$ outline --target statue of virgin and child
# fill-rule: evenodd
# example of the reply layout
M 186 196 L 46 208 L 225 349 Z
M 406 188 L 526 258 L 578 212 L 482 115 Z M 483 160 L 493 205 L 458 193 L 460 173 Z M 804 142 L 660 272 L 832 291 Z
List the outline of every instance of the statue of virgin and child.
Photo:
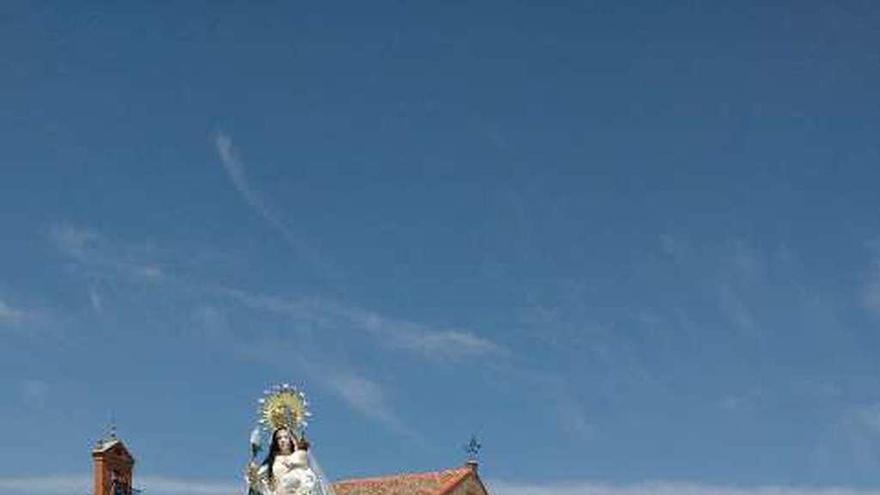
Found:
M 259 416 L 259 425 L 251 434 L 251 459 L 245 471 L 248 490 L 248 495 L 333 495 L 332 490 L 320 470 L 310 451 L 310 444 L 303 433 L 309 416 L 308 403 L 303 393 L 294 387 L 284 384 L 267 391 L 260 401 Z M 258 463 L 257 455 L 262 450 L 261 439 L 264 431 L 269 439 L 268 452 L 262 462 Z

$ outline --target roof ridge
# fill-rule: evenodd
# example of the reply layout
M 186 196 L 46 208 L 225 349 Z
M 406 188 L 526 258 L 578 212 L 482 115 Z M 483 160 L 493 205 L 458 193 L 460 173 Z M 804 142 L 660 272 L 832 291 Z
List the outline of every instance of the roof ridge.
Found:
M 449 493 L 465 479 L 471 474 L 475 474 L 473 470 L 467 467 L 463 467 L 457 477 L 450 480 L 443 486 L 439 492 L 439 495 L 446 495 Z
M 401 473 L 363 478 L 355 478 L 339 480 L 332 483 L 334 485 L 338 485 L 350 483 L 372 483 L 385 481 L 397 478 L 426 478 L 441 475 L 454 473 L 460 475 L 455 478 L 456 483 L 468 473 L 472 470 L 467 467 L 459 467 L 457 468 L 443 469 L 443 470 L 412 473 Z

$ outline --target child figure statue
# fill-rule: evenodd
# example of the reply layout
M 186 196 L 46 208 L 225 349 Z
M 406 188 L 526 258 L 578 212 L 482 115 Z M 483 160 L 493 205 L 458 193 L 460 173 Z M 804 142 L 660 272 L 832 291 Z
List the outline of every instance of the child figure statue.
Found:
M 256 492 L 262 495 L 319 495 L 318 478 L 309 465 L 308 443 L 304 438 L 299 440 L 286 428 L 280 428 L 273 431 L 272 439 L 268 453 L 263 463 L 259 466 L 253 463 L 249 464 L 247 477 L 250 493 Z

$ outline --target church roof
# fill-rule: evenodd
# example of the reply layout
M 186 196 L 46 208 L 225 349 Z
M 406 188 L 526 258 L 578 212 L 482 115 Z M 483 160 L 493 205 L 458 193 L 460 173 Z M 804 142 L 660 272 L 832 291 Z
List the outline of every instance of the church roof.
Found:
M 444 495 L 450 492 L 470 475 L 476 476 L 475 470 L 470 467 L 462 467 L 454 469 L 432 472 L 409 474 L 402 474 L 379 477 L 344 480 L 333 483 L 332 487 L 337 495 Z

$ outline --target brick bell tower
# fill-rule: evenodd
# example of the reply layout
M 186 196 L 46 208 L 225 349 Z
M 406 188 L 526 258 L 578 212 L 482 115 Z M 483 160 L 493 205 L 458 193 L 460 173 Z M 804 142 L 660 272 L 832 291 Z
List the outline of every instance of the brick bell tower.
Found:
M 92 452 L 94 471 L 94 488 L 93 495 L 132 495 L 136 493 L 132 488 L 134 459 L 121 440 L 116 437 L 115 428 L 111 428 L 109 438 L 98 441 Z

